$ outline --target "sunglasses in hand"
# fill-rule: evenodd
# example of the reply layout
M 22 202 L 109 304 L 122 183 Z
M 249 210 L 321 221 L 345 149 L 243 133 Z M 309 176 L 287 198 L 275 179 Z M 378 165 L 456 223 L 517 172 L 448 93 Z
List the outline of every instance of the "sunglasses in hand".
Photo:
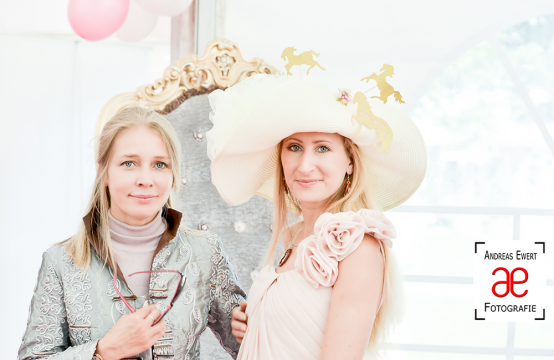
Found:
M 157 271 L 142 271 L 133 273 L 129 275 L 129 277 L 137 274 L 166 273 L 173 273 L 179 276 L 178 284 L 175 291 L 174 295 L 171 299 L 169 304 L 165 310 L 158 319 L 154 321 L 153 325 L 159 322 L 168 311 L 172 308 L 173 302 L 178 295 L 182 290 L 186 282 L 186 275 L 176 270 L 159 270 Z M 122 295 L 118 289 L 117 284 L 117 274 L 114 270 L 113 280 L 114 284 L 114 288 L 121 299 L 127 307 L 132 313 L 137 312 Z

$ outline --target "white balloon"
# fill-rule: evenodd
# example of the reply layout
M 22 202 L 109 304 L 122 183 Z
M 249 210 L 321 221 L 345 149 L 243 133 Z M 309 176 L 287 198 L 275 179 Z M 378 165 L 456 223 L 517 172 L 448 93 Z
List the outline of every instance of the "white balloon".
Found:
M 170 39 L 171 33 L 171 18 L 166 16 L 159 16 L 158 19 L 157 23 L 153 31 L 152 30 L 152 35 L 160 39 Z
M 131 42 L 139 41 L 147 37 L 152 31 L 156 25 L 157 21 L 157 16 L 145 10 L 136 3 L 135 0 L 131 0 L 129 6 L 129 10 L 124 23 L 115 34 L 115 36 L 124 41 Z
M 157 15 L 168 16 L 175 16 L 180 14 L 188 8 L 192 2 L 192 0 L 136 0 L 137 3 L 146 10 L 152 13 Z

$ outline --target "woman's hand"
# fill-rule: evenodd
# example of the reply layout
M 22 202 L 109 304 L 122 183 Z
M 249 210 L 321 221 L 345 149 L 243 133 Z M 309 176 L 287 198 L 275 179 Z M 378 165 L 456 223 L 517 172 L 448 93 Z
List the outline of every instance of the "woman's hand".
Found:
M 156 325 L 152 325 L 161 315 L 156 305 L 146 305 L 134 313 L 123 315 L 102 339 L 98 343 L 95 353 L 101 356 L 105 360 L 115 360 L 135 355 L 140 353 L 149 348 L 160 338 L 165 334 L 165 323 L 163 319 L 159 321 Z
M 247 302 L 241 302 L 239 307 L 234 308 L 231 313 L 232 319 L 231 324 L 232 330 L 232 334 L 235 336 L 238 343 L 241 344 L 245 333 L 247 329 L 247 316 L 245 312 L 247 306 Z

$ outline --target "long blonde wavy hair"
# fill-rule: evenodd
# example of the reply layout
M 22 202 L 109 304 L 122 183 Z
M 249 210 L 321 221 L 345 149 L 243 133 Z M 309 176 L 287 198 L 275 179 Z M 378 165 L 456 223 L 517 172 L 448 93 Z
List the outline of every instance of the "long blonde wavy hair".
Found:
M 171 191 L 168 201 L 161 210 L 165 211 L 173 205 L 180 188 L 181 158 L 180 160 L 181 149 L 177 134 L 171 125 L 163 116 L 152 110 L 139 107 L 130 107 L 122 110 L 114 116 L 105 124 L 98 140 L 97 171 L 91 196 L 87 205 L 85 214 L 91 213 L 92 217 L 91 226 L 92 235 L 98 242 L 103 257 L 115 265 L 115 255 L 112 249 L 110 236 L 108 214 L 111 205 L 109 191 L 105 183 L 109 162 L 112 156 L 114 146 L 119 134 L 128 129 L 138 126 L 145 126 L 160 136 L 167 148 L 171 162 L 170 166 L 173 177 L 173 182 Z M 82 221 L 76 234 L 62 243 L 67 243 L 65 250 L 73 259 L 76 266 L 85 270 L 90 267 L 92 258 L 92 251 L 90 242 L 88 238 L 85 225 Z
M 385 346 L 386 341 L 391 331 L 401 321 L 403 310 L 403 293 L 402 280 L 396 259 L 393 252 L 387 246 L 382 246 L 385 260 L 385 281 L 383 295 L 383 303 L 375 318 L 369 342 L 365 354 L 371 358 L 378 357 Z M 346 184 L 346 176 L 341 186 L 330 198 L 324 208 L 323 212 L 334 213 L 352 211 L 356 212 L 361 209 L 369 209 L 382 210 L 375 206 L 371 196 L 371 184 L 370 177 L 365 168 L 361 151 L 357 145 L 353 143 L 351 139 L 343 136 L 343 141 L 346 152 L 352 163 L 351 185 L 348 193 L 344 195 Z M 274 190 L 273 207 L 274 212 L 272 237 L 265 258 L 265 265 L 273 264 L 276 249 L 279 239 L 292 239 L 293 235 L 292 228 L 288 222 L 288 207 L 298 214 L 302 213 L 301 205 L 291 192 L 286 193 L 283 185 L 284 181 L 284 174 L 281 159 L 283 140 L 277 147 L 276 185 Z

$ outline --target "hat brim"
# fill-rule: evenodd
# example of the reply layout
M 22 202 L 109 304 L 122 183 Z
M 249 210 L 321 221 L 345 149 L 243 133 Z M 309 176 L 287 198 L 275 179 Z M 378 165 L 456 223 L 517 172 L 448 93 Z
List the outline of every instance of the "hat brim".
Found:
M 345 105 L 336 101 L 338 95 L 319 85 L 306 81 L 292 81 L 274 90 L 248 112 L 214 157 L 211 166 L 212 181 L 224 200 L 231 205 L 238 205 L 246 202 L 254 195 L 259 195 L 273 201 L 277 160 L 277 145 L 285 138 L 295 133 L 304 132 L 313 132 L 336 133 L 349 138 L 359 147 L 363 155 L 364 167 L 372 183 L 372 199 L 380 209 L 384 211 L 395 207 L 406 201 L 417 189 L 423 180 L 426 170 L 426 151 L 423 139 L 418 129 L 408 116 L 398 109 L 378 102 L 370 102 L 373 113 L 386 121 L 392 130 L 393 137 L 389 152 L 381 151 L 381 142 L 375 143 L 379 137 L 376 130 L 363 126 L 359 135 L 359 123 L 353 117 L 356 113 L 356 105 Z

